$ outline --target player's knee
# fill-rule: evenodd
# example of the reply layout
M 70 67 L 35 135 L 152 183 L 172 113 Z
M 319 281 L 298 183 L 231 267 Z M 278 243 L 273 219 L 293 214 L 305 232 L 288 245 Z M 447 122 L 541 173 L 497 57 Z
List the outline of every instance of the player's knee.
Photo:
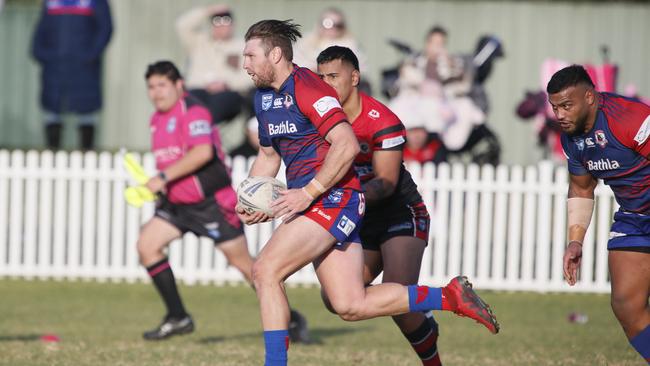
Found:
M 342 319 L 346 321 L 357 321 L 365 319 L 364 314 L 362 303 L 358 301 L 344 300 L 340 300 L 338 301 L 333 301 L 331 305 L 332 305 L 334 312 Z
M 140 261 L 143 264 L 148 261 L 148 259 L 154 256 L 156 252 L 155 248 L 146 241 L 141 238 L 141 239 L 138 240 L 137 245 L 137 249 Z
M 336 314 L 336 312 L 329 299 L 326 293 L 321 289 L 321 297 L 325 307 L 326 307 L 327 310 L 334 314 Z
M 258 289 L 265 287 L 267 285 L 277 283 L 281 281 L 275 277 L 277 277 L 277 273 L 265 260 L 258 258 L 253 263 L 251 272 L 252 276 L 253 285 Z
M 612 293 L 611 298 L 611 306 L 614 313 L 619 320 L 624 326 L 627 324 L 633 323 L 635 319 L 642 315 L 645 310 L 646 306 L 642 303 L 636 304 L 633 298 L 624 294 L 616 293 Z

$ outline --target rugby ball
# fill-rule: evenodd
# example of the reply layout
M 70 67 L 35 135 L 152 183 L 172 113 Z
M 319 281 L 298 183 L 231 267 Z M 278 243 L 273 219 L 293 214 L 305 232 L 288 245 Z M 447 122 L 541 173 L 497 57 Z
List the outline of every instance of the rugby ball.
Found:
M 256 176 L 251 176 L 242 181 L 237 190 L 237 196 L 238 204 L 247 212 L 251 214 L 258 212 L 262 212 L 272 217 L 272 211 L 270 204 L 280 196 L 279 191 L 286 189 L 286 185 L 282 182 L 272 177 Z

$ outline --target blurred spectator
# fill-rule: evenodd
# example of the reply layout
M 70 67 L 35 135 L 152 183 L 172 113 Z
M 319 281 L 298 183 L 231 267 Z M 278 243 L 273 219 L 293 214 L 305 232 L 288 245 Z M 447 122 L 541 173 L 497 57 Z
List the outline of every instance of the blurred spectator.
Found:
M 102 56 L 112 34 L 112 23 L 109 6 L 106 0 L 61 0 L 57 1 L 44 1 L 41 16 L 36 26 L 32 46 L 32 55 L 41 65 L 41 103 L 45 113 L 45 133 L 48 147 L 55 149 L 60 148 L 63 123 L 62 114 L 69 112 L 78 114 L 78 128 L 81 148 L 85 150 L 92 149 L 94 145 L 94 138 L 97 115 L 102 103 L 101 88 L 101 74 Z
M 259 148 L 258 119 L 254 116 L 250 118 L 245 127 L 245 139 L 242 144 L 234 148 L 230 153 L 231 157 L 239 156 L 243 156 L 247 158 L 253 156 L 257 155 Z
M 186 86 L 190 93 L 202 101 L 210 111 L 215 123 L 220 123 L 231 120 L 239 114 L 245 105 L 245 96 L 253 86 L 250 78 L 243 69 L 243 62 L 242 51 L 244 47 L 244 40 L 234 37 L 234 17 L 232 11 L 227 5 L 220 4 L 208 6 L 195 7 L 181 15 L 176 22 L 176 29 L 188 56 L 188 65 L 186 73 Z
M 447 31 L 439 26 L 433 26 L 427 35 L 424 50 L 420 53 L 411 54 L 403 63 L 399 70 L 399 77 L 397 81 L 397 95 L 388 105 L 405 124 L 420 124 L 430 133 L 437 133 L 449 153 L 457 156 L 468 155 L 470 160 L 477 163 L 498 163 L 500 150 L 497 138 L 485 125 L 486 116 L 470 96 L 475 84 L 475 69 L 471 58 L 450 54 L 447 49 Z M 488 144 L 477 144 L 484 140 Z
M 345 17 L 342 11 L 336 8 L 328 8 L 322 12 L 316 25 L 314 30 L 298 40 L 294 48 L 294 57 L 293 62 L 303 67 L 305 67 L 315 72 L 317 68 L 316 60 L 321 51 L 330 46 L 336 45 L 350 48 L 359 59 L 360 71 L 362 75 L 369 74 L 366 54 L 362 52 L 359 44 L 355 37 L 350 33 Z M 362 80 L 360 86 L 361 90 L 370 94 L 370 87 L 368 81 Z
M 429 132 L 426 129 L 423 124 L 405 124 L 407 141 L 406 145 L 403 152 L 403 160 L 406 162 L 416 162 L 421 164 L 429 162 L 440 163 L 447 160 L 447 151 L 438 134 Z

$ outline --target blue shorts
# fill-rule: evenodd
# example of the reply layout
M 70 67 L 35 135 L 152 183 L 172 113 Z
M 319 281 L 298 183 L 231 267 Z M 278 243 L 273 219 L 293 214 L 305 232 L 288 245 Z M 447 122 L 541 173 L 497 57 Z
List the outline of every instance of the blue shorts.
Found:
M 646 215 L 628 212 L 619 210 L 614 214 L 614 222 L 611 227 L 610 234 L 610 238 L 608 242 L 608 250 L 620 248 L 639 247 L 650 247 L 650 216 Z
M 360 234 L 361 225 L 365 210 L 365 199 L 362 193 L 351 189 L 333 188 L 323 194 L 306 209 L 302 214 L 320 225 L 336 238 L 338 245 L 346 243 L 361 243 Z

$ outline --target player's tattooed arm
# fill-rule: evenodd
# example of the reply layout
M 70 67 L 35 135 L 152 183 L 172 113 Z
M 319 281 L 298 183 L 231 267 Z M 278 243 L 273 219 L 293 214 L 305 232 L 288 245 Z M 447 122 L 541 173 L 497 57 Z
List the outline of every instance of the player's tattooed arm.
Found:
M 369 181 L 363 186 L 365 198 L 367 203 L 371 205 L 389 196 L 393 193 L 395 189 L 395 185 L 381 178 L 374 178 Z
M 398 150 L 374 151 L 372 159 L 373 171 L 375 176 L 364 185 L 365 197 L 368 205 L 372 205 L 393 194 L 398 184 L 402 162 L 402 151 Z

